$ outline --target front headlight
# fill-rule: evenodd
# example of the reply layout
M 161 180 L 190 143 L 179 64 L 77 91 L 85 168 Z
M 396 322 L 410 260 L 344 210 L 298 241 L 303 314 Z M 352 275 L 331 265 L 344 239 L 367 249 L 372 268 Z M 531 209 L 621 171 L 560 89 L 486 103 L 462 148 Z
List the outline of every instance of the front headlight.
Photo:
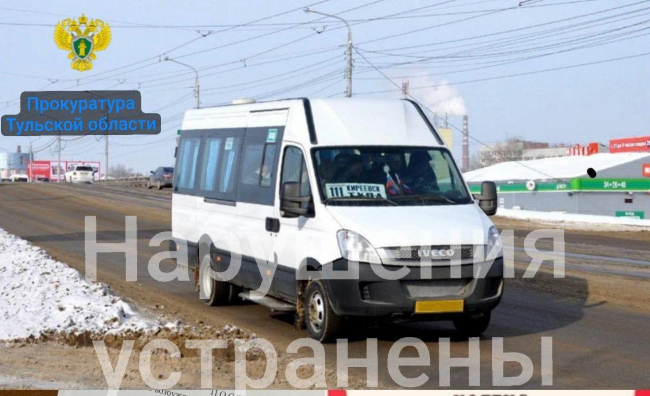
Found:
M 488 232 L 488 238 L 485 255 L 486 259 L 495 259 L 501 257 L 503 253 L 503 244 L 498 231 L 495 226 L 491 226 Z
M 348 260 L 358 262 L 363 262 L 381 264 L 380 258 L 374 247 L 362 236 L 354 232 L 346 230 L 341 230 L 337 232 L 338 242 L 342 257 Z

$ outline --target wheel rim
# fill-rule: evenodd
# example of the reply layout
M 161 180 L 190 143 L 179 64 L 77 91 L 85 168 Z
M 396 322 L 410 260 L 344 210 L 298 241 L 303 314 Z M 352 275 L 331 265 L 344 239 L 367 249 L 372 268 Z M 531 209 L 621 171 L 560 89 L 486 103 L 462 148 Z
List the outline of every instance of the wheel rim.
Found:
M 212 278 L 209 271 L 210 267 L 209 264 L 203 264 L 202 267 L 203 268 L 201 278 L 201 289 L 203 292 L 205 298 L 208 299 L 211 297 L 212 291 Z
M 309 303 L 309 321 L 312 328 L 318 331 L 320 331 L 323 325 L 325 318 L 325 310 L 324 299 L 320 292 L 316 291 L 311 296 Z

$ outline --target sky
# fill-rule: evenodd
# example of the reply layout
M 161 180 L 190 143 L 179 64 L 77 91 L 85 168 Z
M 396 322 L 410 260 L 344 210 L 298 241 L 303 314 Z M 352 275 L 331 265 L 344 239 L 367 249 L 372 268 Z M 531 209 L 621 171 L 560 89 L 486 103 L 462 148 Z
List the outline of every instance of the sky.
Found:
M 449 122 L 460 129 L 463 114 L 468 114 L 472 153 L 482 145 L 515 137 L 552 143 L 581 144 L 597 141 L 605 144 L 612 138 L 650 135 L 650 0 L 497 0 L 276 0 L 159 2 L 155 1 L 0 1 L 0 115 L 19 113 L 18 100 L 22 91 L 136 89 L 141 90 L 143 111 L 161 113 L 163 131 L 157 136 L 109 137 L 110 166 L 121 164 L 143 173 L 161 166 L 173 165 L 176 135 L 184 111 L 194 106 L 193 88 L 195 75 L 190 68 L 164 59 L 168 57 L 196 68 L 199 74 L 202 107 L 223 104 L 244 96 L 264 100 L 306 96 L 313 97 L 343 96 L 347 29 L 336 19 L 302 11 L 305 7 L 344 18 L 350 23 L 354 42 L 353 96 L 367 98 L 400 98 L 402 81 L 408 78 L 410 94 L 440 115 L 449 114 Z M 53 37 L 55 23 L 66 18 L 78 18 L 82 14 L 109 22 L 113 39 L 107 50 L 98 53 L 92 70 L 81 72 L 71 69 L 67 54 L 55 45 Z M 91 136 L 78 139 L 64 138 L 62 160 L 104 161 L 104 141 Z M 35 159 L 56 159 L 55 137 L 31 137 Z M 27 138 L 0 136 L 0 149 L 14 151 L 19 144 L 27 152 L 31 143 Z M 459 130 L 454 131 L 454 154 L 459 160 L 461 137 Z

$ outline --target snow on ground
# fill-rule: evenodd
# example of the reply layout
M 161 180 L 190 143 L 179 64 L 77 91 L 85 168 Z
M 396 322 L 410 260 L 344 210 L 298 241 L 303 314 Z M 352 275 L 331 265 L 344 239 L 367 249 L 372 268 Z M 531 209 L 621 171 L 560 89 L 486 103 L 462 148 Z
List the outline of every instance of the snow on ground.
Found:
M 464 177 L 467 182 L 495 181 L 530 180 L 567 179 L 578 177 L 587 177 L 587 168 L 594 168 L 597 172 L 643 158 L 650 157 L 649 153 L 601 153 L 588 156 L 571 156 L 523 161 L 504 162 L 465 173 Z
M 138 331 L 152 329 L 161 326 L 158 322 L 145 318 L 120 298 L 112 294 L 105 284 L 87 282 L 79 272 L 65 264 L 52 259 L 46 252 L 24 240 L 10 234 L 0 228 L 0 340 L 24 339 L 32 336 L 37 338 L 44 333 L 75 334 L 87 332 L 94 334 L 120 333 L 129 330 Z
M 572 214 L 561 212 L 546 212 L 499 208 L 496 216 L 515 219 L 536 221 L 542 223 L 560 223 L 569 224 L 574 228 L 593 230 L 595 225 L 599 226 L 598 230 L 627 231 L 650 231 L 650 219 L 640 219 L 606 216 L 578 214 Z

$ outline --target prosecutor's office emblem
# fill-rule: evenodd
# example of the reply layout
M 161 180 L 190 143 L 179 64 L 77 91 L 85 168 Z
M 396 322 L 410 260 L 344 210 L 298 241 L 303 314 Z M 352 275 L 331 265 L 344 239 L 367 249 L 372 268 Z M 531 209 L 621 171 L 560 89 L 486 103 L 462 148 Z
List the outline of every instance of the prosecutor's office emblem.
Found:
M 70 67 L 81 72 L 92 69 L 92 63 L 96 58 L 95 52 L 106 50 L 111 41 L 111 31 L 108 23 L 98 19 L 89 19 L 83 14 L 78 20 L 68 18 L 57 23 L 54 34 L 54 40 L 57 46 L 61 49 L 69 52 L 68 57 L 72 62 Z

